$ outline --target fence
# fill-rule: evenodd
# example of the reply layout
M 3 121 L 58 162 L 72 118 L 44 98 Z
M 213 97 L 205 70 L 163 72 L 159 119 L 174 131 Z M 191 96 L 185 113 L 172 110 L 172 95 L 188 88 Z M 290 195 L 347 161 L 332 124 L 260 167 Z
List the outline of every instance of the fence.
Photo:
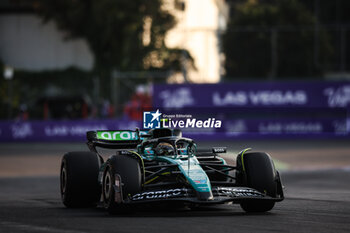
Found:
M 337 73 L 347 73 L 350 69 L 350 59 L 346 56 L 350 53 L 350 48 L 349 44 L 350 40 L 350 25 L 316 25 L 314 26 L 286 26 L 264 27 L 253 26 L 251 27 L 237 27 L 230 29 L 231 33 L 231 39 L 225 49 L 225 53 L 230 53 L 229 58 L 226 63 L 226 69 L 229 76 L 249 76 L 253 77 L 260 76 L 269 76 L 271 80 L 277 77 L 286 76 L 295 78 L 309 76 L 316 76 L 319 74 L 323 74 L 327 76 Z

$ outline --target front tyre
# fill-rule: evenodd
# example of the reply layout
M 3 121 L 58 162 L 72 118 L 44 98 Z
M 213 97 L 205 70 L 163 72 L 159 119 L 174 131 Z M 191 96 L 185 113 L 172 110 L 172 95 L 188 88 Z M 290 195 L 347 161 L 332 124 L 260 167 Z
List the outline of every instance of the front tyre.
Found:
M 121 195 L 124 200 L 129 197 L 141 191 L 141 176 L 141 170 L 139 162 L 135 159 L 128 156 L 118 155 L 112 157 L 107 161 L 107 165 L 104 172 L 103 179 L 102 195 L 105 207 L 110 214 L 122 213 L 128 211 L 127 206 L 121 203 L 116 202 L 116 190 L 115 184 L 117 174 L 120 178 L 121 184 L 120 183 L 121 191 Z
M 94 153 L 90 152 L 69 152 L 64 155 L 62 159 L 60 173 L 60 189 L 62 201 L 65 206 L 70 208 L 77 207 L 88 207 L 96 205 L 100 198 L 101 192 L 100 187 L 98 183 L 99 165 L 99 160 L 98 156 Z
M 273 162 L 269 155 L 265 153 L 253 152 L 249 152 L 243 155 L 239 155 L 237 159 L 237 164 L 241 173 L 240 175 L 241 179 L 242 185 L 255 189 L 262 193 L 264 193 L 268 196 L 273 197 L 277 197 L 277 182 L 276 173 Z M 242 209 L 247 212 L 266 212 L 270 210 L 275 206 L 275 202 L 270 200 L 245 200 L 240 204 Z

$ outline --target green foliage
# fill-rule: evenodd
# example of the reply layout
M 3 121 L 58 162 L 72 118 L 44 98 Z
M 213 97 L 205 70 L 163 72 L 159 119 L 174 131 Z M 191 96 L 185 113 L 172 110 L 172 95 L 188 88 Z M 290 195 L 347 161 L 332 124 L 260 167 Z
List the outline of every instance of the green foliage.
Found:
M 85 38 L 95 57 L 95 70 L 103 76 L 111 70 L 116 69 L 120 71 L 129 71 L 153 69 L 169 69 L 180 70 L 180 68 L 174 60 L 180 60 L 182 54 L 177 51 L 167 48 L 164 42 L 166 32 L 174 26 L 176 22 L 173 16 L 168 12 L 162 9 L 162 0 L 73 0 L 41 0 L 39 3 L 39 13 L 46 21 L 50 20 L 54 20 L 60 29 L 67 32 L 67 38 Z M 151 19 L 150 33 L 150 39 L 149 43 L 145 44 L 143 42 L 145 30 L 145 21 L 147 18 Z M 148 63 L 147 59 L 154 59 Z
M 127 71 L 166 71 L 171 70 L 179 72 L 181 71 L 183 55 L 187 51 L 167 48 L 165 44 L 165 38 L 167 31 L 173 27 L 176 23 L 174 16 L 162 8 L 162 0 L 49 0 L 38 0 L 38 13 L 45 21 L 54 20 L 60 30 L 66 32 L 66 38 L 85 38 L 94 56 L 94 68 L 92 72 L 95 77 L 99 77 L 101 85 L 100 92 L 103 98 L 109 98 L 111 95 L 111 89 L 109 85 L 103 85 L 112 83 L 110 80 L 112 71 L 116 70 L 120 72 Z M 193 64 L 193 59 L 188 55 L 190 65 Z
M 346 24 L 350 23 L 350 16 L 348 12 L 350 8 L 350 1 L 346 0 L 336 0 L 332 1 L 328 0 L 302 0 L 303 4 L 305 4 L 306 8 L 313 12 L 316 14 L 316 7 L 318 12 L 318 17 L 321 24 L 333 25 L 336 24 Z
M 337 0 L 333 1 L 327 0 L 304 0 L 303 2 L 310 11 L 315 12 L 315 15 L 318 19 L 319 24 L 326 30 L 330 37 L 334 52 L 333 52 L 330 63 L 332 72 L 349 72 L 350 66 L 350 61 L 346 54 L 350 54 L 350 29 L 348 26 L 350 22 L 350 14 L 348 14 L 350 7 L 350 0 Z
M 324 63 L 330 55 L 332 51 L 327 34 L 321 30 L 318 35 L 319 41 L 319 52 L 317 58 L 313 57 L 315 53 L 314 49 L 315 39 L 314 32 L 315 18 L 312 13 L 305 8 L 303 4 L 296 0 L 281 0 L 257 1 L 248 1 L 234 6 L 231 19 L 228 25 L 228 29 L 223 38 L 223 47 L 226 57 L 226 62 L 225 66 L 228 77 L 254 77 L 265 78 L 271 76 L 282 78 L 300 78 L 318 75 L 322 73 L 321 67 L 317 66 L 317 62 Z M 276 57 L 276 67 L 272 68 L 272 55 L 275 51 Z M 273 33 L 275 33 L 275 39 L 276 51 L 273 50 Z

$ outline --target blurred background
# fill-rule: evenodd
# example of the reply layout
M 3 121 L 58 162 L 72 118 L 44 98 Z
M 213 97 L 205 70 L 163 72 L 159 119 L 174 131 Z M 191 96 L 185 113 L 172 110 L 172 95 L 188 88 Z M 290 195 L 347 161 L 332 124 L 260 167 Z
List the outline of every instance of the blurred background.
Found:
M 200 114 L 223 119 L 225 123 L 220 130 L 209 130 L 212 135 L 218 135 L 223 139 L 234 137 L 327 137 L 349 138 L 350 71 L 350 17 L 347 13 L 350 8 L 350 2 L 345 0 L 136 0 L 102 0 L 98 1 L 74 0 L 1 0 L 0 5 L 0 105 L 0 141 L 83 141 L 87 130 L 142 127 L 142 111 L 153 108 L 202 109 Z M 194 132 L 193 137 L 206 138 L 203 132 Z
M 231 232 L 234 228 L 244 232 L 290 231 L 313 232 L 350 232 L 349 218 L 350 210 L 350 139 L 350 0 L 0 0 L 0 232 L 101 232 L 108 232 L 125 227 L 121 232 L 157 232 L 164 223 L 168 231 L 210 231 Z M 62 155 L 68 151 L 86 151 L 86 131 L 91 130 L 142 128 L 143 110 L 158 109 L 165 114 L 188 114 L 201 119 L 213 118 L 223 120 L 220 128 L 192 129 L 184 132 L 184 136 L 194 138 L 200 148 L 228 146 L 228 153 L 223 156 L 230 165 L 235 163 L 235 154 L 245 148 L 268 152 L 274 160 L 276 168 L 281 172 L 285 187 L 286 200 L 277 204 L 271 215 L 243 215 L 239 208 L 227 207 L 220 212 L 175 212 L 108 218 L 100 211 L 63 209 L 59 193 L 59 174 Z

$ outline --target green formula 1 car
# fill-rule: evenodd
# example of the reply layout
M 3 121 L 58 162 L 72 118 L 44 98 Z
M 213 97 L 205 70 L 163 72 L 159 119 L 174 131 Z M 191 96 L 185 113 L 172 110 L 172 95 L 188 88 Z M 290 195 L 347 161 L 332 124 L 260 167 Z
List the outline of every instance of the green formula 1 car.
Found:
M 132 208 L 134 204 L 160 202 L 179 202 L 191 205 L 201 205 L 231 203 L 238 203 L 246 212 L 263 212 L 271 210 L 277 202 L 284 200 L 281 180 L 279 172 L 275 170 L 274 164 L 269 155 L 261 152 L 251 152 L 248 148 L 237 154 L 235 166 L 228 165 L 218 154 L 227 152 L 225 147 L 215 147 L 208 151 L 197 152 L 195 142 L 191 139 L 182 137 L 181 131 L 176 129 L 161 128 L 144 131 L 119 130 L 115 131 L 87 131 L 88 146 L 91 152 L 69 152 L 63 156 L 60 175 L 60 186 L 62 199 L 65 206 L 70 207 L 96 206 L 100 202 L 111 213 L 118 213 Z M 97 149 L 98 147 L 111 149 L 112 154 L 105 162 Z

